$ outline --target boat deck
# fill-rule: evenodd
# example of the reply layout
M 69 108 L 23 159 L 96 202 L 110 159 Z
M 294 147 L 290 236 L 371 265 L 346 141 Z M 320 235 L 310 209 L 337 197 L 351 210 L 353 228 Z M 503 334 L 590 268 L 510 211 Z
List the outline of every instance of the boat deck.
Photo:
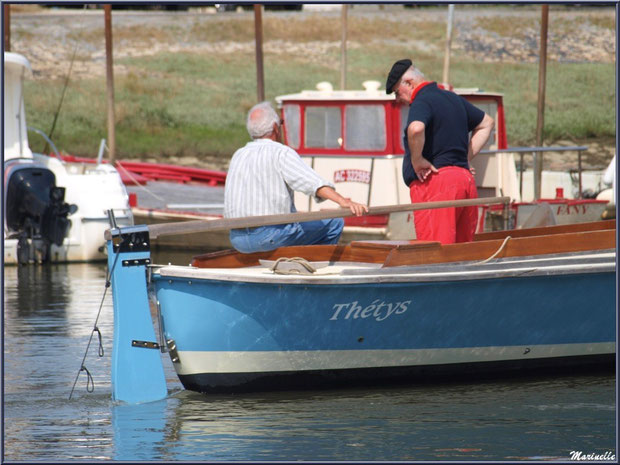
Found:
M 166 266 L 154 266 L 153 276 L 160 279 L 170 278 L 186 280 L 191 284 L 191 280 L 210 280 L 267 283 L 308 284 L 349 284 L 375 282 L 421 282 L 451 280 L 485 279 L 527 276 L 547 276 L 578 272 L 583 273 L 597 273 L 615 271 L 616 250 L 603 250 L 596 252 L 584 252 L 495 259 L 487 261 L 473 261 L 412 266 L 389 267 L 385 268 L 376 263 L 295 261 L 283 260 L 260 260 L 260 265 L 237 268 L 200 268 L 170 265 Z M 313 271 L 308 271 L 306 265 L 312 266 Z

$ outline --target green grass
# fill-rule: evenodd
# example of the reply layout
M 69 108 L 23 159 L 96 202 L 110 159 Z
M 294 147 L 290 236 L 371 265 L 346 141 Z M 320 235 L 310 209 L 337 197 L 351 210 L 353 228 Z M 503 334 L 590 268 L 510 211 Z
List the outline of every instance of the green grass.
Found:
M 253 51 L 230 53 L 161 53 L 148 57 L 117 60 L 131 69 L 129 74 L 115 76 L 117 158 L 158 158 L 164 161 L 169 157 L 186 156 L 227 158 L 249 139 L 245 129 L 245 113 L 256 101 L 256 73 Z M 561 64 L 553 62 L 548 64 L 545 121 L 545 143 L 564 140 L 582 141 L 589 138 L 612 140 L 615 136 L 615 64 Z M 451 64 L 450 80 L 455 87 L 479 87 L 485 91 L 503 92 L 509 145 L 533 145 L 535 140 L 538 78 L 538 64 L 480 63 L 454 55 Z M 58 147 L 76 155 L 95 157 L 100 138 L 106 137 L 106 87 L 104 78 L 71 80 L 53 137 Z M 339 47 L 332 47 L 317 60 L 300 53 L 265 53 L 265 90 L 267 99 L 273 101 L 274 96 L 313 88 L 317 82 L 326 80 L 339 85 Z M 444 53 L 416 50 L 399 44 L 388 48 L 370 43 L 363 47 L 348 50 L 348 88 L 360 88 L 364 80 L 375 79 L 384 84 L 386 72 L 395 60 L 410 55 L 430 80 L 441 80 Z M 26 81 L 26 101 L 28 124 L 48 132 L 62 92 L 63 80 L 46 81 Z M 370 28 L 368 36 L 379 33 L 364 18 L 354 21 L 350 36 L 365 37 L 363 30 Z M 281 39 L 294 40 L 295 30 L 286 28 L 278 33 Z M 31 135 L 33 148 L 41 151 L 44 142 L 37 136 Z M 440 34 L 441 25 L 427 25 L 430 34 Z M 400 39 L 404 31 L 395 26 L 395 37 Z M 307 31 L 300 35 L 302 42 L 310 36 Z M 331 40 L 338 41 L 337 34 Z
M 547 67 L 544 124 L 544 139 L 550 143 L 559 140 L 580 140 L 588 138 L 615 138 L 615 105 L 614 64 L 567 64 L 549 63 Z M 455 86 L 467 86 L 472 76 L 476 76 L 476 85 L 484 90 L 504 93 L 507 134 L 509 145 L 526 145 L 534 143 L 537 117 L 538 85 L 538 64 L 469 63 L 457 62 L 453 67 L 451 80 Z

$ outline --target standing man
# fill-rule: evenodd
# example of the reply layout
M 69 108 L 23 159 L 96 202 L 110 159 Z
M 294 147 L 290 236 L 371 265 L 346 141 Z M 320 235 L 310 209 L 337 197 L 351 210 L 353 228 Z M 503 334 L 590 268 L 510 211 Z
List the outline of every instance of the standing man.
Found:
M 404 137 L 405 156 L 403 162 L 403 175 L 405 183 L 410 187 L 410 195 L 412 203 L 477 198 L 477 191 L 474 178 L 470 170 L 469 163 L 487 143 L 494 125 L 493 119 L 463 98 L 452 92 L 440 89 L 436 82 L 428 82 L 419 70 L 413 66 L 411 60 L 403 59 L 394 63 L 387 77 L 386 93 L 395 92 L 396 101 L 410 106 Z M 416 237 L 421 240 L 439 241 L 443 244 L 472 241 L 475 232 L 479 207 L 446 208 L 416 211 L 414 215 Z
M 332 184 L 322 178 L 303 161 L 295 150 L 281 143 L 282 123 L 276 112 L 268 102 L 262 102 L 251 108 L 248 114 L 246 127 L 253 140 L 235 152 L 230 164 L 225 184 L 224 217 L 229 218 L 292 213 L 296 211 L 294 204 L 294 191 L 299 191 L 315 197 L 318 202 L 329 199 L 358 216 L 368 211 L 366 206 L 352 201 L 339 195 Z M 230 230 L 230 240 L 234 248 L 243 253 L 273 250 L 282 246 L 321 244 L 337 244 L 344 225 L 342 217 L 325 220 Z

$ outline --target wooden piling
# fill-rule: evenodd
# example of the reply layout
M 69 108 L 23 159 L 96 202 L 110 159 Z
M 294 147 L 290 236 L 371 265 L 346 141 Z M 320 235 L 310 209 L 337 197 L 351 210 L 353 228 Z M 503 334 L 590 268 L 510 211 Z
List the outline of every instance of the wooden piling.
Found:
M 3 4 L 4 16 L 4 51 L 10 52 L 11 48 L 10 43 L 10 4 Z
M 257 98 L 259 103 L 265 100 L 264 83 L 263 56 L 263 48 L 262 11 L 262 5 L 258 4 L 254 4 L 255 39 L 256 55 L 257 86 Z
M 344 4 L 343 3 L 341 13 L 341 59 L 340 66 L 341 70 L 340 77 L 340 87 L 342 91 L 346 89 L 347 60 L 347 25 L 348 5 Z
M 546 76 L 547 48 L 548 18 L 549 4 L 542 4 L 541 32 L 540 43 L 539 66 L 538 99 L 537 126 L 536 129 L 536 145 L 540 147 L 543 145 L 544 114 L 545 104 Z M 534 175 L 534 195 L 537 200 L 541 198 L 541 188 L 543 164 L 543 152 L 536 152 L 535 158 Z
M 107 99 L 107 118 L 108 142 L 110 163 L 115 163 L 115 121 L 114 96 L 113 54 L 112 31 L 111 4 L 104 4 L 104 11 L 105 35 L 106 65 Z

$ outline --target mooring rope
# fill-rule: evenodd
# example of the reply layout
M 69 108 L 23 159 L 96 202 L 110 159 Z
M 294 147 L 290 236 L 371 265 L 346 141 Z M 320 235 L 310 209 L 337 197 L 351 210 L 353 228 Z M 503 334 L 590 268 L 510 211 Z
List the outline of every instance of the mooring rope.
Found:
M 76 376 L 69 397 L 70 401 L 81 372 L 85 371 L 87 375 L 87 384 L 86 388 L 89 393 L 94 392 L 94 380 L 90 372 L 84 364 L 95 332 L 98 334 L 99 347 L 98 354 L 99 358 L 104 356 L 104 352 L 101 333 L 97 325 L 103 306 L 107 291 L 111 284 L 111 277 L 121 253 L 117 252 L 112 267 L 107 273 L 104 292 L 102 297 L 97 315 L 93 329 L 91 332 L 84 356 L 81 363 L 81 366 Z
M 498 249 L 493 255 L 486 259 L 482 261 L 474 263 L 474 265 L 484 264 L 488 262 L 494 258 L 501 253 L 507 243 L 510 238 L 511 240 L 511 236 L 507 236 L 504 240 L 500 247 Z
M 120 162 L 116 164 L 117 169 L 120 168 L 127 174 L 136 185 L 145 191 L 152 196 L 161 201 L 165 203 L 165 199 L 157 195 L 144 186 L 139 183 L 136 178 L 132 175 L 130 171 L 126 168 L 120 163 Z M 109 151 L 107 144 L 106 145 L 106 149 Z

